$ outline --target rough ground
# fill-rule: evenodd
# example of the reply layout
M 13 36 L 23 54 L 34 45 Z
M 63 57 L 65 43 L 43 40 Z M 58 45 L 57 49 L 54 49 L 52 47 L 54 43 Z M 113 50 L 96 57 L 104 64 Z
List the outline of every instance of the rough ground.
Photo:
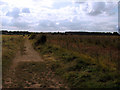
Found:
M 24 72 L 25 70 L 25 67 L 24 70 L 20 68 L 21 69 L 17 69 L 21 63 L 21 66 L 23 63 L 23 65 L 27 63 L 27 64 L 32 63 L 43 63 L 45 62 L 41 57 L 38 52 L 35 51 L 32 46 L 29 40 L 26 38 L 24 45 L 24 46 L 23 50 L 19 50 L 18 53 L 17 52 L 15 59 L 14 57 L 13 63 L 10 68 L 5 77 L 5 81 L 3 81 L 4 83 L 3 88 L 12 88 L 16 87 L 31 88 L 41 88 L 39 87 L 44 88 L 44 87 L 51 88 L 56 88 L 65 87 L 65 86 L 60 79 L 56 78 L 54 74 L 55 73 L 51 71 L 47 65 L 45 66 L 46 68 L 45 70 L 40 73 L 42 74 L 36 73 L 33 71 L 29 73 L 28 72 Z M 30 77 L 31 81 L 26 79 L 28 78 L 27 77 L 28 76 L 32 76 Z M 20 87 L 19 82 L 24 82 Z M 26 78 L 22 79 L 22 77 L 26 77 Z M 29 69 L 28 67 L 26 70 L 27 71 L 27 69 Z M 31 67 L 32 69 L 32 66 Z M 20 75 L 17 75 L 18 74 Z M 23 80 L 25 81 L 22 81 Z

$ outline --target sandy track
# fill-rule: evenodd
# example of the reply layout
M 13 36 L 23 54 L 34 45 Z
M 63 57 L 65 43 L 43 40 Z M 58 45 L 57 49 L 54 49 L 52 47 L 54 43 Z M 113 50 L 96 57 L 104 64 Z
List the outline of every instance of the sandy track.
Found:
M 44 62 L 42 58 L 40 56 L 38 52 L 34 50 L 34 47 L 33 49 L 32 45 L 28 39 L 26 37 L 24 45 L 24 49 L 23 50 L 19 50 L 15 57 L 11 66 L 9 70 L 10 71 L 6 73 L 9 75 L 6 76 L 5 83 L 5 87 L 9 88 L 10 87 L 16 87 L 15 81 L 16 82 L 18 83 L 20 81 L 16 81 L 19 80 L 16 76 L 16 72 L 17 72 L 16 70 L 19 64 L 19 63 L 24 62 Z M 43 74 L 41 80 L 44 80 L 41 82 L 45 82 L 42 84 L 38 82 L 35 83 L 37 84 L 29 85 L 29 88 L 37 88 L 46 86 L 47 83 L 48 87 L 54 88 L 58 88 L 62 86 L 62 87 L 65 85 L 60 82 L 62 81 L 57 79 L 53 76 L 55 76 L 53 71 L 52 71 L 48 68 L 47 70 L 42 72 Z M 34 78 L 38 78 L 39 79 L 40 77 L 38 76 Z M 35 77 L 31 77 L 33 78 Z M 46 72 L 48 73 L 45 73 Z M 18 88 L 18 85 L 17 86 Z
M 16 56 L 13 61 L 13 66 L 12 64 L 11 69 L 15 69 L 15 68 L 18 64 L 20 62 L 32 62 L 30 61 L 35 62 L 39 62 L 44 60 L 40 57 L 40 56 L 38 52 L 34 50 L 29 40 L 27 39 L 26 39 L 24 44 L 24 48 L 22 54 L 21 53 L 19 50 L 17 54 L 16 55 Z
M 16 56 L 13 60 L 11 67 L 10 67 L 8 72 L 7 73 L 4 77 L 5 77 L 5 79 L 4 83 L 6 88 L 12 87 L 11 86 L 13 83 L 14 82 L 16 81 L 16 74 L 15 76 L 16 69 L 20 62 L 42 62 L 43 61 L 38 52 L 33 49 L 32 45 L 28 39 L 26 37 L 25 41 L 24 46 L 23 44 L 24 48 L 22 51 L 20 49 L 22 48 L 20 48 L 16 54 Z M 4 86 L 3 87 L 4 89 Z

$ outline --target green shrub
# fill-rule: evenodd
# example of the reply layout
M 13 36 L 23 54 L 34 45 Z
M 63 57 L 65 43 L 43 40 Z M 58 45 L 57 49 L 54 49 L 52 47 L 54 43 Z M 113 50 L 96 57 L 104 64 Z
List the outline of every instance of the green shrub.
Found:
M 45 43 L 47 40 L 45 35 L 40 35 L 42 36 L 38 37 L 36 42 L 35 43 L 36 47 L 37 46 L 40 44 L 45 44 Z

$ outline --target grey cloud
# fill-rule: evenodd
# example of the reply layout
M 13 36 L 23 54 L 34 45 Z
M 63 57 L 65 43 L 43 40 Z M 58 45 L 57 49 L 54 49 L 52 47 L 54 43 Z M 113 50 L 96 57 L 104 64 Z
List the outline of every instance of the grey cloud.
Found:
M 70 20 L 67 19 L 63 20 L 54 21 L 44 20 L 40 21 L 37 27 L 38 28 L 34 27 L 34 28 L 38 30 L 47 30 L 51 31 L 56 30 L 54 31 L 60 30 L 58 31 L 69 30 L 78 30 L 82 31 L 80 30 L 85 31 L 83 30 L 87 31 L 85 30 L 92 31 L 96 31 L 94 32 L 100 31 L 98 32 L 103 31 L 111 31 L 112 32 L 116 30 L 116 26 L 115 23 L 111 23 L 106 21 L 107 22 L 96 22 L 98 23 L 94 22 L 85 20 L 87 21 L 83 21 L 79 19 L 76 17 L 74 17 L 71 23 Z M 56 25 L 57 21 L 59 23 L 60 24 Z
M 116 26 L 117 25 L 110 22 L 104 21 L 106 22 L 100 22 L 98 23 L 94 22 L 91 24 L 87 24 L 87 28 L 89 31 L 102 32 L 112 32 L 117 31 Z
M 105 10 L 106 14 L 111 15 L 115 15 L 118 11 L 117 12 L 118 7 L 119 6 L 115 3 L 110 2 L 106 4 L 106 6 Z
M 56 22 L 54 22 L 47 20 L 43 20 L 41 21 L 40 21 L 36 29 L 41 30 L 53 30 L 57 29 L 57 27 L 55 23 Z
M 6 16 L 14 17 L 12 18 L 18 18 L 19 16 L 20 11 L 19 8 L 12 8 L 14 9 L 10 12 L 8 12 L 7 11 Z
M 29 23 L 24 21 L 21 21 L 21 20 L 17 18 L 12 18 L 14 19 L 10 20 L 7 18 L 2 18 L 2 23 L 1 21 L 3 29 L 5 27 L 7 27 L 9 29 L 15 29 L 12 27 L 16 27 L 18 29 L 29 29 L 30 27 L 29 28 Z
M 72 22 L 68 21 L 70 20 L 60 21 L 60 27 L 66 27 L 66 29 L 71 30 L 80 30 L 81 32 L 81 30 L 85 31 L 83 30 L 87 31 L 85 30 L 92 31 L 96 31 L 94 32 L 100 31 L 98 32 L 105 31 L 105 32 L 108 31 L 112 32 L 118 30 L 116 29 L 116 25 L 117 24 L 106 21 L 107 22 L 101 22 L 97 23 L 89 21 L 85 21 L 77 20 L 77 18 L 75 18 L 75 20 L 74 18 Z
M 94 15 L 92 16 L 100 14 L 105 11 L 105 2 L 95 2 L 93 3 L 92 4 L 92 8 L 90 12 L 87 13 L 90 15 Z M 88 7 L 88 9 L 89 9 L 89 8 Z
M 76 17 L 74 17 L 71 23 L 70 19 L 69 21 L 68 19 L 59 21 L 60 23 L 60 25 L 58 26 L 62 27 L 66 27 L 66 29 L 71 30 L 77 30 L 86 29 L 85 23 L 86 24 L 91 23 L 88 21 L 84 21 L 80 20 Z
M 24 13 L 30 13 L 30 12 L 29 8 L 23 8 L 22 11 Z
M 11 25 L 9 26 L 13 26 L 18 28 L 19 29 L 28 29 L 30 27 L 28 25 L 29 23 L 22 21 L 20 21 L 13 19 Z
M 37 27 L 37 28 L 34 29 L 41 30 L 77 30 L 86 29 L 86 27 L 83 23 L 82 21 L 81 23 L 81 21 L 76 18 L 78 17 L 75 17 L 71 23 L 70 20 L 67 19 L 63 20 L 54 21 L 44 20 L 40 21 Z M 83 22 L 87 24 L 88 23 L 90 22 Z M 55 23 L 60 23 L 58 25 Z
M 112 3 L 108 2 L 109 3 L 101 2 L 94 2 L 90 4 L 88 3 L 83 4 L 85 5 L 83 9 L 88 15 L 94 16 L 99 15 L 103 13 L 105 13 L 109 15 L 113 15 L 116 13 L 112 11 L 115 9 L 115 4 L 111 2 Z

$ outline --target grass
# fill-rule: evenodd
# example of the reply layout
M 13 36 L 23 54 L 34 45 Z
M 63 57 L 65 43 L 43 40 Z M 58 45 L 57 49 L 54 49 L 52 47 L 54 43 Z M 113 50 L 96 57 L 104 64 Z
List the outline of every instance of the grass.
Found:
M 120 87 L 119 82 L 120 84 L 119 79 L 120 81 L 119 75 L 117 72 L 117 55 L 113 54 L 119 52 L 117 48 L 118 46 L 117 47 L 118 41 L 117 43 L 118 37 L 116 36 L 75 36 L 71 36 L 51 35 L 47 35 L 47 42 L 44 44 L 38 44 L 37 47 L 34 43 L 40 38 L 36 38 L 39 36 L 37 36 L 32 39 L 34 48 L 45 58 L 46 58 L 46 55 L 49 55 L 49 57 L 54 57 L 53 60 L 49 61 L 49 65 L 51 69 L 55 72 L 56 75 L 61 77 L 64 81 L 68 83 L 68 87 L 75 88 L 107 88 Z M 110 43 L 106 40 L 109 40 L 109 37 L 111 42 Z M 102 46 L 106 45 L 105 46 L 105 47 Z M 111 50 L 112 52 L 109 51 Z M 108 53 L 103 53 L 106 52 Z M 115 57 L 114 59 L 112 58 Z
M 23 44 L 23 40 L 24 41 L 22 36 L 16 35 L 2 35 L 2 68 L 3 80 L 3 82 L 5 78 L 3 77 L 7 75 L 6 73 L 7 73 L 9 69 L 12 64 L 12 60 L 14 59 L 16 54 L 18 51 L 19 49 L 20 51 L 23 47 L 22 48 Z
M 44 75 L 42 75 L 43 73 L 46 69 L 46 64 L 41 62 L 42 63 L 34 62 L 21 62 L 17 67 L 16 73 L 14 74 L 16 74 L 16 78 L 17 82 L 13 82 L 16 83 L 16 87 L 21 88 L 23 88 L 31 86 L 39 82 L 40 84 L 42 82 L 43 83 L 42 79 L 40 78 Z M 47 71 L 46 72 L 47 74 Z
M 25 52 L 24 39 L 25 37 L 27 40 L 26 35 L 23 39 L 23 36 L 15 36 L 11 35 L 9 36 L 5 35 L 4 37 L 3 35 L 3 52 L 4 50 L 3 59 L 3 88 L 8 88 L 6 87 L 13 88 L 43 88 L 48 87 L 46 88 L 50 87 L 52 88 L 61 87 L 65 87 L 62 81 L 63 80 L 58 80 L 53 71 L 51 71 L 51 69 L 49 65 L 49 62 L 43 61 L 45 62 L 41 61 L 36 62 L 32 61 L 29 62 L 25 61 L 24 61 L 17 63 L 16 67 L 13 69 L 10 68 L 12 64 L 12 61 L 16 55 L 17 52 L 20 51 L 22 56 Z M 41 42 L 36 42 L 39 43 L 44 44 L 44 40 L 43 42 L 39 41 Z M 44 37 L 43 39 L 45 39 Z M 6 49 L 6 53 L 5 51 Z
M 48 39 L 47 37 L 47 43 L 51 44 L 52 45 L 56 45 L 62 47 L 60 48 L 64 48 L 70 51 L 71 52 L 77 52 L 77 53 L 86 55 L 91 57 L 95 59 L 97 60 L 95 61 L 98 61 L 101 65 L 106 66 L 112 69 L 117 69 L 118 66 L 116 66 L 118 62 L 118 56 L 120 51 L 119 48 L 119 44 L 120 40 L 119 36 L 93 36 L 95 35 L 88 36 L 72 35 L 47 35 Z
M 17 67 L 16 74 L 15 72 L 16 76 L 16 81 L 18 81 L 13 83 L 15 83 L 17 88 L 27 88 L 25 87 L 30 88 L 36 88 L 40 87 L 38 88 L 43 88 L 48 87 L 46 88 L 53 86 L 55 88 L 59 86 L 59 87 L 63 87 L 65 86 L 60 84 L 63 83 L 59 80 L 57 80 L 55 74 L 52 72 L 48 62 L 21 62 Z
M 32 87 L 37 84 L 37 85 L 40 84 L 40 87 L 48 87 L 51 85 L 56 86 L 60 86 L 65 87 L 63 86 L 55 83 L 59 83 L 57 81 L 53 82 L 52 81 L 51 79 L 55 78 L 53 77 L 58 77 L 62 80 L 64 80 L 64 82 L 68 87 L 73 88 L 110 88 L 119 87 L 120 89 L 120 82 L 119 65 L 120 65 L 118 53 L 120 52 L 119 45 L 119 36 L 88 36 L 68 35 L 42 35 L 42 36 L 38 34 L 39 35 L 32 34 L 34 35 L 31 35 L 29 39 L 30 39 L 32 43 L 34 48 L 40 53 L 45 61 L 43 62 L 22 62 L 16 67 L 15 78 L 17 80 L 12 80 L 14 81 L 13 83 L 14 85 L 10 87 L 17 87 L 21 88 L 26 87 Z M 7 72 L 12 64 L 12 60 L 13 60 L 18 50 L 20 50 L 21 54 L 21 55 L 25 53 L 21 52 L 24 50 L 23 43 L 24 45 L 24 40 L 23 36 L 17 35 L 3 35 L 3 44 L 2 48 L 3 56 L 2 54 L 3 70 L 3 76 L 7 75 L 6 71 Z M 3 77 L 3 81 L 4 83 L 4 79 L 7 77 Z

